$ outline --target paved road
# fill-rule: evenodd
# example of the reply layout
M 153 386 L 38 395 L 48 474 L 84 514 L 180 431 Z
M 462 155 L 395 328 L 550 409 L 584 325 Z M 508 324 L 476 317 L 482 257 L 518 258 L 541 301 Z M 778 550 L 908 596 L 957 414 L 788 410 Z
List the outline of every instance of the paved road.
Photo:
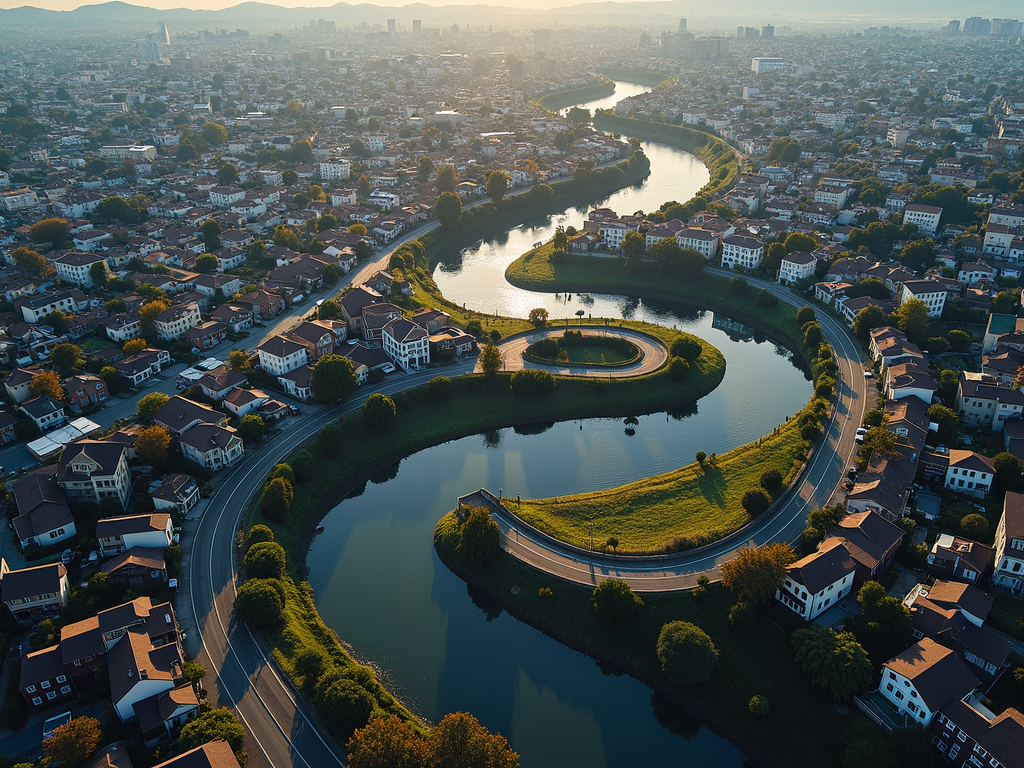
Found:
M 720 564 L 735 557 L 740 549 L 778 541 L 796 543 L 800 538 L 808 511 L 830 504 L 844 478 L 846 468 L 852 464 L 856 448 L 855 432 L 868 405 L 868 384 L 864 378 L 860 349 L 845 326 L 823 312 L 818 312 L 818 320 L 835 351 L 840 371 L 837 402 L 825 427 L 822 441 L 814 453 L 800 482 L 786 493 L 784 504 L 770 517 L 756 522 L 750 527 L 706 548 L 657 559 L 616 557 L 577 549 L 553 540 L 529 528 L 514 516 L 500 513 L 495 516 L 503 532 L 503 547 L 516 557 L 537 568 L 563 579 L 583 584 L 595 584 L 609 577 L 624 579 L 637 591 L 669 591 L 694 587 L 701 574 L 720 579 Z M 758 287 L 766 287 L 784 301 L 797 306 L 807 302 L 779 286 L 756 280 L 749 280 Z M 710 269 L 718 274 L 731 275 L 727 270 Z
M 562 376 L 596 376 L 612 378 L 622 378 L 642 375 L 658 370 L 668 359 L 668 350 L 661 341 L 649 335 L 627 328 L 596 326 L 580 326 L 589 335 L 625 338 L 633 342 L 643 353 L 643 358 L 632 364 L 614 368 L 559 365 L 543 365 L 527 360 L 523 354 L 529 345 L 547 336 L 562 337 L 565 329 L 545 328 L 510 337 L 499 344 L 499 348 L 504 357 L 504 370 L 515 371 L 525 368 L 546 370 Z

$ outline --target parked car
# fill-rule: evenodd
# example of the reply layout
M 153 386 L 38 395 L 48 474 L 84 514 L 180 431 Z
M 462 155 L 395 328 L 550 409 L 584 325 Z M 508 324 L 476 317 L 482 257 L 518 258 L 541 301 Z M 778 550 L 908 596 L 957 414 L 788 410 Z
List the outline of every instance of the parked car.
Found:
M 854 466 L 850 466 L 847 471 L 847 477 L 851 479 L 855 479 L 857 475 L 857 468 Z
M 62 564 L 66 566 L 70 564 L 74 557 L 74 552 L 70 549 L 66 549 L 62 554 L 60 559 Z
M 94 550 L 89 553 L 87 560 L 88 565 L 94 564 L 98 561 L 99 557 L 99 550 Z
M 380 369 L 386 374 L 394 373 L 396 369 L 394 364 L 389 362 L 382 365 Z
M 864 373 L 864 377 L 865 379 L 869 379 L 874 378 L 874 372 L 870 370 L 865 370 Z
M 54 731 L 57 728 L 68 724 L 72 718 L 72 713 L 68 711 L 61 714 L 49 718 L 43 722 L 42 737 L 44 741 L 52 736 Z

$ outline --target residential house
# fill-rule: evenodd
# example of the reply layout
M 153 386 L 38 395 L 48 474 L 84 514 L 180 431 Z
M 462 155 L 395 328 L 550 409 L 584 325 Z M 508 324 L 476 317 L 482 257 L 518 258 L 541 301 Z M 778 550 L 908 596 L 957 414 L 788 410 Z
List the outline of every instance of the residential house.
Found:
M 313 367 L 307 364 L 299 367 L 283 375 L 278 376 L 277 380 L 287 394 L 296 399 L 307 402 L 312 397 L 311 386 Z M 383 351 L 379 349 L 381 356 L 385 357 Z
M 170 514 L 161 512 L 156 513 L 107 518 L 98 521 L 96 527 L 96 537 L 99 541 L 100 555 L 107 557 L 137 547 L 163 550 L 172 543 L 172 523 Z
M 168 476 L 154 491 L 153 489 L 150 493 L 155 509 L 161 511 L 176 511 L 184 515 L 195 506 L 201 498 L 201 494 L 198 482 L 191 476 L 179 473 Z
M 93 440 L 80 440 L 65 447 L 60 456 L 56 477 L 57 483 L 72 503 L 99 503 L 106 498 L 115 498 L 123 509 L 127 507 L 131 491 L 131 473 L 128 465 L 127 448 L 121 443 Z
M 997 527 L 995 538 L 994 569 L 992 583 L 995 588 L 1020 597 L 1024 596 L 1024 494 L 1011 491 L 1007 491 L 1004 498 L 1003 512 Z
M 295 341 L 280 335 L 275 335 L 262 342 L 257 348 L 260 368 L 275 376 L 282 376 L 308 363 L 308 354 L 307 347 Z
M 245 374 L 222 365 L 205 373 L 199 380 L 199 385 L 205 395 L 214 400 L 222 400 L 234 389 L 247 383 L 248 379 Z
M 891 400 L 901 400 L 908 397 L 916 397 L 926 403 L 930 403 L 937 389 L 937 383 L 926 365 L 921 360 L 913 359 L 912 360 L 892 365 L 885 369 L 884 389 L 886 397 Z
M 918 299 L 926 305 L 930 317 L 941 317 L 947 296 L 947 290 L 943 284 L 933 280 L 909 280 L 902 283 L 897 305 L 901 306 L 910 299 Z
M 53 264 L 60 279 L 66 282 L 72 283 L 82 288 L 90 288 L 94 286 L 93 267 L 99 264 L 104 274 L 110 274 L 106 256 L 101 254 L 77 251 L 71 251 L 54 260 Z
M 884 664 L 879 693 L 891 703 L 898 711 L 926 728 L 930 725 L 939 710 L 952 702 L 966 700 L 978 687 L 980 682 L 967 665 L 951 650 L 924 636 L 913 646 Z
M 153 585 L 167 583 L 168 577 L 164 549 L 157 548 L 133 547 L 110 559 L 102 565 L 100 570 L 109 575 L 112 581 L 120 584 L 129 589 L 142 589 Z
M 934 235 L 938 230 L 943 208 L 939 207 L 913 203 L 908 203 L 903 208 L 903 224 L 912 223 L 917 225 L 919 230 L 927 234 Z
M 735 266 L 741 266 L 747 269 L 755 269 L 763 262 L 764 254 L 764 248 L 763 243 L 753 238 L 737 234 L 722 238 L 722 254 L 721 258 L 722 266 L 731 269 Z
M 968 494 L 980 498 L 987 496 L 991 489 L 995 474 L 994 461 L 988 457 L 973 451 L 956 449 L 949 449 L 949 462 L 944 484 L 946 488 Z
M 315 363 L 322 356 L 333 352 L 337 339 L 330 325 L 323 321 L 304 321 L 284 335 L 285 338 L 306 348 L 306 359 L 302 362 Z
M 778 278 L 781 285 L 792 285 L 799 281 L 814 276 L 817 263 L 817 259 L 813 254 L 803 251 L 796 251 L 785 255 L 782 259 Z
M 282 295 L 261 289 L 257 289 L 247 294 L 235 298 L 233 304 L 249 309 L 255 321 L 263 321 L 272 319 L 281 313 L 286 307 L 286 301 Z
M 156 374 L 162 372 L 164 366 L 170 365 L 172 362 L 169 351 L 147 348 L 141 352 L 128 358 L 114 363 L 113 366 L 131 387 L 136 388 Z
M 173 306 L 165 310 L 158 315 L 154 323 L 154 329 L 160 338 L 166 340 L 175 340 L 184 334 L 188 329 L 196 327 L 202 322 L 199 307 L 194 301 L 186 304 Z
M 851 592 L 856 569 L 856 564 L 841 539 L 831 539 L 828 546 L 823 545 L 815 552 L 786 567 L 786 577 L 781 587 L 776 590 L 776 599 L 806 621 L 812 620 Z
M 216 307 L 210 314 L 213 320 L 219 321 L 227 325 L 232 333 L 238 334 L 252 327 L 253 322 L 252 309 L 249 307 L 244 307 L 237 303 L 230 302 Z
M 950 534 L 944 533 L 938 536 L 927 557 L 929 573 L 941 579 L 950 579 L 961 582 L 978 585 L 986 578 L 993 565 L 994 550 L 982 544 Z
M 981 374 L 961 371 L 959 380 L 956 409 L 964 424 L 968 426 L 986 426 L 996 431 L 1000 431 L 1008 420 L 1019 418 L 1024 414 L 1024 393 L 1012 388 L 998 386 L 994 380 Z
M 915 361 L 924 363 L 924 356 L 919 347 L 911 342 L 901 330 L 892 326 L 886 326 L 870 330 L 869 350 L 872 360 L 881 363 L 883 367 L 889 367 L 893 365 Z
M 105 383 L 97 376 L 90 374 L 79 374 L 70 377 L 63 382 L 63 388 L 66 394 L 65 403 L 72 412 L 78 414 L 91 407 L 103 403 L 107 400 L 107 389 Z
M 229 328 L 225 323 L 217 321 L 208 321 L 186 330 L 182 335 L 185 342 L 191 345 L 193 350 L 207 351 L 228 338 Z
M 159 764 L 154 768 L 240 768 L 230 745 L 223 741 L 214 741 L 183 753 L 165 762 Z
M 407 371 L 411 368 L 418 369 L 422 366 L 426 366 L 430 361 L 429 337 L 425 329 L 407 319 L 399 317 L 393 319 L 384 326 L 382 334 L 383 346 L 384 351 L 398 366 Z
M 676 236 L 676 240 L 680 247 L 696 250 L 709 259 L 714 258 L 717 254 L 720 242 L 720 238 L 718 234 L 712 231 L 697 227 L 688 227 L 681 230 Z
M 186 458 L 212 470 L 218 470 L 232 465 L 244 456 L 243 442 L 233 428 L 212 424 L 198 424 L 179 437 L 179 446 L 182 453 Z
M 9 401 L 16 404 L 23 403 L 31 397 L 30 389 L 30 385 L 35 377 L 41 371 L 34 371 L 21 368 L 14 368 L 6 377 L 4 381 L 5 389 L 7 393 Z
M 33 544 L 44 547 L 52 546 L 71 538 L 77 534 L 74 518 L 68 505 L 66 497 L 56 480 L 57 466 L 50 466 L 31 473 L 15 482 L 13 489 L 14 500 L 18 514 L 12 522 L 22 549 Z
M 22 403 L 19 409 L 34 423 L 41 433 L 45 432 L 64 423 L 67 418 L 62 403 L 48 396 L 44 395 L 27 400 Z
M 33 624 L 47 618 L 58 616 L 67 602 L 70 590 L 65 566 L 61 562 L 13 570 L 9 569 L 5 560 L 0 560 L 0 599 L 7 607 L 16 620 L 24 624 Z
M 123 344 L 129 340 L 139 338 L 141 334 L 141 318 L 136 314 L 122 314 L 111 315 L 103 323 L 105 332 L 109 339 L 119 344 Z

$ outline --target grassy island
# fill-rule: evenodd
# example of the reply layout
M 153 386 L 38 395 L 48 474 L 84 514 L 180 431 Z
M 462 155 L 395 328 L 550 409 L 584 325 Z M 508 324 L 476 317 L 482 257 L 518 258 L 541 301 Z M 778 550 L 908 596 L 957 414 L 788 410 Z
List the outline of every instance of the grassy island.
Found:
M 537 99 L 537 105 L 543 109 L 554 112 L 569 106 L 575 105 L 583 102 L 610 96 L 615 93 L 615 83 L 606 78 L 601 82 L 582 87 L 550 92 Z
M 530 345 L 522 355 L 530 361 L 547 365 L 563 365 L 593 367 L 619 367 L 631 365 L 640 361 L 644 353 L 631 341 L 625 338 L 596 335 L 585 331 L 580 335 L 570 330 L 563 336 L 548 336 Z

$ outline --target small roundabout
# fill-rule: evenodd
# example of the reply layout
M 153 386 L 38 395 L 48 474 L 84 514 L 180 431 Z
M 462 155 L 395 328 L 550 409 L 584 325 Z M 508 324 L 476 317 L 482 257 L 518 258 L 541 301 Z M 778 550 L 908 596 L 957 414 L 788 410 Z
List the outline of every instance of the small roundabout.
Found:
M 626 378 L 646 375 L 657 371 L 669 361 L 670 353 L 665 343 L 654 336 L 634 329 L 607 325 L 577 325 L 561 328 L 545 327 L 508 337 L 499 343 L 498 348 L 503 357 L 505 371 L 512 372 L 526 368 L 545 370 L 560 376 Z

